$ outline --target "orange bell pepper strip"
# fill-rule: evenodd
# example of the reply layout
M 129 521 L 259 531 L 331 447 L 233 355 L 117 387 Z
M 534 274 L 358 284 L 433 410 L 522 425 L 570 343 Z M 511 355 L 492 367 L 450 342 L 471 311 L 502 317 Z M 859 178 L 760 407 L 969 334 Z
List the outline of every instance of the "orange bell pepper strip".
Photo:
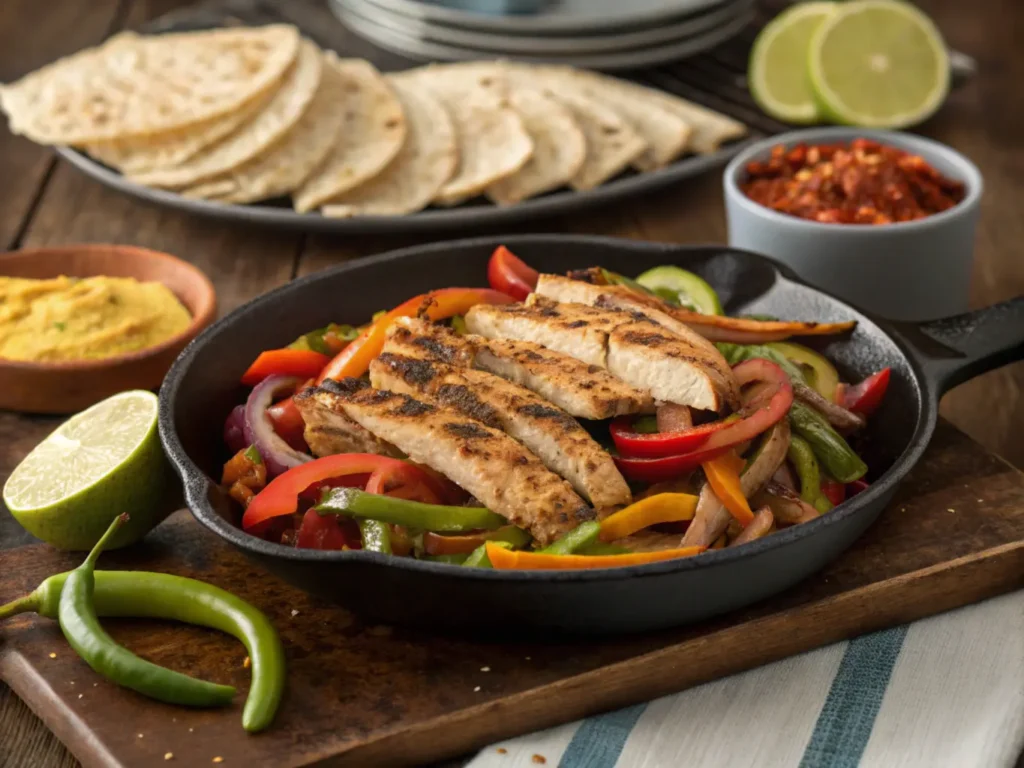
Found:
M 317 379 L 318 385 L 328 378 L 335 379 L 365 375 L 371 361 L 379 355 L 384 346 L 387 330 L 397 317 L 424 317 L 433 321 L 439 321 L 463 314 L 475 305 L 483 303 L 494 304 L 514 303 L 514 298 L 491 289 L 473 288 L 449 288 L 432 291 L 412 298 L 390 311 L 371 325 L 324 367 Z
M 241 383 L 248 386 L 254 386 L 272 375 L 294 376 L 303 379 L 309 379 L 317 375 L 330 360 L 328 356 L 314 351 L 283 348 L 263 351 L 242 376 Z
M 740 473 L 745 463 L 742 459 L 732 453 L 727 453 L 702 464 L 707 480 L 717 497 L 738 522 L 745 527 L 754 519 L 754 515 L 742 490 L 740 478 Z
M 491 541 L 486 541 L 484 545 L 488 558 L 495 569 L 514 570 L 564 570 L 610 568 L 637 565 L 687 557 L 699 554 L 707 548 L 700 546 L 694 546 L 651 552 L 642 552 L 619 555 L 553 555 L 505 549 Z
M 656 524 L 692 520 L 697 506 L 698 497 L 690 494 L 678 493 L 661 493 L 640 500 L 609 516 L 602 521 L 599 537 L 602 541 L 610 542 L 627 536 Z

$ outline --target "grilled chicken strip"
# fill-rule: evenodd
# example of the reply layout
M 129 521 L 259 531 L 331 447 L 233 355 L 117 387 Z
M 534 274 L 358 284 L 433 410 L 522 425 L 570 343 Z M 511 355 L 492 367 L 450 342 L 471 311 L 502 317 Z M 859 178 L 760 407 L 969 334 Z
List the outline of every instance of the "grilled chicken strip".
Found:
M 605 369 L 547 349 L 537 344 L 521 341 L 488 339 L 477 335 L 460 336 L 444 326 L 417 318 L 398 318 L 389 330 L 384 352 L 420 359 L 472 367 L 494 374 L 528 389 L 577 418 L 602 420 L 628 414 L 653 412 L 654 404 L 649 394 L 628 385 L 608 373 Z
M 631 492 L 609 454 L 569 415 L 523 387 L 486 372 L 414 359 L 385 352 L 370 364 L 370 382 L 377 388 L 410 395 L 431 403 L 447 405 L 491 427 L 505 432 L 523 444 L 550 469 L 568 480 L 579 493 L 597 509 L 607 509 L 631 503 Z
M 380 439 L 351 419 L 342 411 L 330 408 L 316 398 L 297 395 L 294 401 L 301 414 L 305 424 L 304 437 L 314 456 L 320 457 L 343 453 L 370 453 L 400 458 L 401 453 L 396 447 Z
M 718 382 L 732 404 L 738 399 L 738 387 L 730 366 L 715 346 L 703 336 L 669 314 L 667 305 L 656 297 L 639 294 L 625 286 L 615 286 L 599 285 L 555 275 L 541 274 L 534 293 L 554 301 L 582 304 L 593 307 L 626 311 L 636 316 L 641 315 L 646 319 L 669 330 L 691 347 L 690 354 L 718 378 Z
M 583 522 L 594 518 L 594 512 L 573 490 L 569 483 L 548 470 L 537 458 L 511 437 L 445 406 L 435 406 L 402 394 L 372 389 L 366 380 L 347 378 L 340 381 L 326 380 L 320 387 L 308 389 L 296 396 L 296 404 L 305 409 L 304 401 L 311 399 L 323 407 L 346 416 L 382 439 L 394 445 L 414 461 L 424 464 L 443 474 L 474 496 L 488 508 L 527 530 L 544 546 Z
M 649 392 L 654 399 L 706 410 L 719 411 L 735 400 L 735 395 L 714 369 L 704 362 L 704 355 L 697 347 L 640 314 L 608 309 L 601 309 L 573 303 L 557 303 L 533 293 L 525 305 L 475 306 L 466 315 L 467 326 L 473 332 L 492 339 L 507 338 L 532 342 L 573 357 L 588 364 L 606 368 L 612 375 L 632 386 Z

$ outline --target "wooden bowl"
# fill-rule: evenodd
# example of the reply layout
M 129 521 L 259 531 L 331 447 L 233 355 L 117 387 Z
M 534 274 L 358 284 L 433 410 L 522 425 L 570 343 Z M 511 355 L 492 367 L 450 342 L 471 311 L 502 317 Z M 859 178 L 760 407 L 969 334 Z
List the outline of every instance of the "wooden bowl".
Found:
M 192 316 L 192 323 L 182 333 L 153 347 L 103 359 L 45 363 L 0 359 L 0 409 L 37 413 L 63 414 L 77 412 L 117 392 L 134 389 L 157 389 L 175 359 L 188 343 L 213 321 L 216 313 L 216 297 L 214 287 L 204 273 L 192 265 L 170 255 L 140 247 L 96 244 L 22 250 L 0 255 L 0 276 L 46 279 L 65 275 L 73 277 L 109 276 L 161 282 L 175 294 Z

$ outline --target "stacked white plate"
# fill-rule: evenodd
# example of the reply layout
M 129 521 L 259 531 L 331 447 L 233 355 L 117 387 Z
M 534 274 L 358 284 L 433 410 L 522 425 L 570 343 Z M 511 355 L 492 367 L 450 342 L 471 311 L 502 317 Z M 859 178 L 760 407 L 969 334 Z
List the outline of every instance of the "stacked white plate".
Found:
M 695 55 L 718 45 L 738 34 L 753 20 L 756 0 L 327 0 L 334 13 L 347 27 L 376 45 L 412 59 L 428 61 L 454 61 L 501 58 L 553 63 L 611 71 L 653 66 Z

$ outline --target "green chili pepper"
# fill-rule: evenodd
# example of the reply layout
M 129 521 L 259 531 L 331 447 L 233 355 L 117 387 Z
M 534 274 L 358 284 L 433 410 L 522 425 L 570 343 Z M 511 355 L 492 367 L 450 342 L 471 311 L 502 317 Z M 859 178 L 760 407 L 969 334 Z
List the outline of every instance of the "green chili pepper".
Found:
M 448 532 L 452 533 L 483 529 L 491 530 L 507 525 L 506 519 L 482 507 L 460 507 L 436 505 L 368 493 L 354 488 L 341 487 L 327 492 L 316 509 L 319 514 L 339 514 L 359 518 L 366 518 L 411 528 L 443 533 Z
M 550 545 L 540 550 L 540 554 L 561 555 L 575 554 L 580 549 L 593 544 L 598 541 L 601 528 L 598 521 L 589 521 L 581 524 Z
M 285 683 L 285 662 L 283 649 L 278 636 L 267 617 L 255 607 L 226 591 L 197 580 L 161 573 L 129 571 L 96 571 L 93 600 L 97 616 L 166 619 L 219 630 L 235 637 L 244 644 L 251 660 L 252 680 L 242 718 L 243 727 L 252 733 L 270 726 L 281 700 Z M 31 610 L 50 619 L 58 619 L 61 592 L 71 572 L 50 576 L 31 594 L 0 607 L 0 619 Z
M 795 469 L 800 482 L 801 498 L 808 503 L 812 505 L 821 513 L 826 512 L 833 507 L 821 490 L 821 477 L 818 462 L 810 445 L 802 438 L 797 435 L 792 435 L 787 454 Z
M 254 464 L 259 465 L 263 465 L 263 459 L 258 449 L 255 445 L 250 445 L 244 452 L 244 456 Z
M 388 524 L 377 520 L 369 519 L 361 519 L 358 523 L 360 531 L 363 550 L 388 554 L 392 554 L 392 549 L 390 537 L 390 528 Z
M 159 666 L 140 658 L 115 642 L 101 627 L 93 600 L 95 588 L 94 566 L 100 552 L 128 517 L 122 513 L 111 525 L 90 553 L 83 564 L 69 574 L 62 589 L 58 607 L 58 617 L 61 628 L 70 645 L 94 671 L 120 685 L 131 688 L 152 698 L 176 704 L 195 706 L 225 706 L 230 704 L 235 692 L 235 688 L 202 681 Z
M 789 418 L 793 431 L 809 443 L 815 454 L 830 476 L 843 483 L 850 483 L 864 476 L 868 468 L 861 458 L 855 453 L 842 436 L 835 431 L 823 416 L 812 408 L 799 401 L 794 401 L 790 411 Z
M 486 545 L 481 545 L 470 554 L 462 564 L 466 567 L 492 568 L 493 567 L 487 555 L 486 549 Z M 491 543 L 504 549 L 513 549 L 511 542 L 502 541 L 494 541 Z

